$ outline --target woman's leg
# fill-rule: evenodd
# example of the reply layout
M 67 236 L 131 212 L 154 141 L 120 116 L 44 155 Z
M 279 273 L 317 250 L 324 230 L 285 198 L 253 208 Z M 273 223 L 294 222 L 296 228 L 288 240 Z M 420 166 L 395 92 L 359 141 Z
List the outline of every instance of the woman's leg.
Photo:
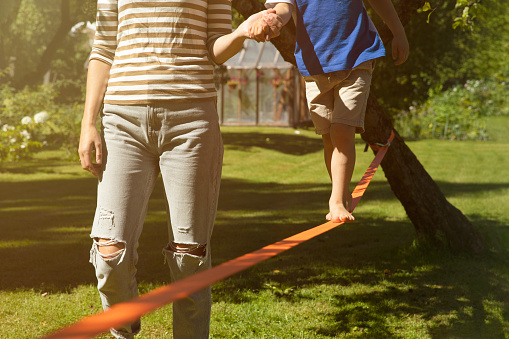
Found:
M 207 269 L 211 267 L 210 240 L 216 213 L 221 173 L 223 149 L 215 103 L 211 101 L 203 103 L 170 104 L 159 108 L 158 115 L 162 122 L 161 127 L 160 146 L 161 150 L 160 167 L 167 198 L 169 217 L 169 243 L 164 252 L 171 271 L 172 282 Z M 173 306 L 174 317 L 173 324 L 174 339 L 188 338 L 197 339 L 208 338 L 210 317 L 211 299 L 210 286 L 186 298 L 175 302 Z
M 99 291 L 104 309 L 137 296 L 136 270 L 138 241 L 146 213 L 148 200 L 158 173 L 157 155 L 149 147 L 146 117 L 147 107 L 131 106 L 118 106 L 106 105 L 103 116 L 104 150 L 104 164 L 98 187 L 98 203 L 91 236 L 94 240 L 90 259 L 96 270 Z M 140 323 L 138 321 L 119 329 L 113 329 L 112 333 L 118 338 L 131 338 L 139 331 Z

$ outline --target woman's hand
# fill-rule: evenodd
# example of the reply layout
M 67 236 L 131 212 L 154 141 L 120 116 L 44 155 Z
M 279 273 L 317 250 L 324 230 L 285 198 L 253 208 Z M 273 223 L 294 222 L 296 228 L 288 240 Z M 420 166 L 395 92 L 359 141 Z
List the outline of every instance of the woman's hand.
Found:
M 92 173 L 95 177 L 99 176 L 101 170 L 102 160 L 102 144 L 100 135 L 97 130 L 96 126 L 82 124 L 79 147 L 78 151 L 82 168 Z M 92 157 L 95 152 L 95 163 L 93 162 Z
M 279 36 L 283 24 L 281 20 L 274 9 L 270 9 L 263 11 L 259 12 L 252 15 L 246 20 L 238 27 L 239 32 L 244 36 L 257 41 L 258 42 L 268 41 L 272 38 Z

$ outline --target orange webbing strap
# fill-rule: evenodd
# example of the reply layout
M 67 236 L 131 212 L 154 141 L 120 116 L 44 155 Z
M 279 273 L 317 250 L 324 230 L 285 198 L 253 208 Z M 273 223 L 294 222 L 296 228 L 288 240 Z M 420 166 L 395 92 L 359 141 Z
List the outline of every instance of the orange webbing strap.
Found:
M 353 211 L 357 205 L 368 186 L 376 171 L 384 157 L 386 153 L 394 138 L 394 133 L 392 129 L 391 131 L 390 137 L 385 145 L 375 144 L 377 145 L 370 145 L 373 150 L 377 151 L 376 155 L 374 159 L 366 171 L 356 187 L 352 193 L 352 206 L 351 211 Z
M 169 285 L 163 286 L 130 301 L 117 304 L 104 312 L 89 316 L 74 324 L 44 338 L 49 339 L 63 338 L 70 339 L 80 339 L 91 338 L 112 328 L 117 328 L 127 323 L 134 321 L 143 315 L 162 307 L 174 301 L 184 298 L 189 295 L 265 260 L 275 256 L 293 247 L 334 228 L 342 223 L 334 223 L 330 221 L 290 237 L 207 270 L 178 281 Z M 352 194 L 353 198 L 352 211 L 356 207 L 384 156 L 393 137 L 392 133 L 387 145 L 380 148 L 374 160 L 370 165 Z

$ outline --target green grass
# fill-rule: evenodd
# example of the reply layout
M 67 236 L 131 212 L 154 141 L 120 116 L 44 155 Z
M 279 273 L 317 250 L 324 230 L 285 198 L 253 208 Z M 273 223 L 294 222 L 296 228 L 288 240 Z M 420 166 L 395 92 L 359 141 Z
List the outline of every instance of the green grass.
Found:
M 509 338 L 509 215 L 505 212 L 509 204 L 509 156 L 508 117 L 496 117 L 489 120 L 491 142 L 415 141 L 408 144 L 451 202 L 465 213 L 487 238 L 489 253 L 479 257 L 453 254 L 414 246 L 414 229 L 386 181 L 380 169 L 355 212 L 356 222 L 342 226 L 213 286 L 211 338 Z M 91 244 L 88 236 L 95 206 L 96 181 L 76 164 L 59 160 L 60 152 L 41 152 L 34 160 L 15 164 L 7 163 L 0 166 L 0 338 L 35 338 L 100 310 L 93 269 L 87 260 Z M 269 128 L 230 128 L 223 128 L 225 156 L 219 208 L 212 244 L 213 264 L 218 264 L 324 222 L 330 185 L 322 159 L 321 141 L 312 131 Z M 160 251 L 167 244 L 162 185 L 158 184 L 151 198 L 144 231 L 140 240 L 138 274 L 141 294 L 169 282 L 169 276 Z M 141 338 L 171 338 L 171 306 L 144 316 Z M 363 145 L 359 139 L 358 159 L 353 181 L 357 182 L 373 157 L 372 152 L 362 153 Z

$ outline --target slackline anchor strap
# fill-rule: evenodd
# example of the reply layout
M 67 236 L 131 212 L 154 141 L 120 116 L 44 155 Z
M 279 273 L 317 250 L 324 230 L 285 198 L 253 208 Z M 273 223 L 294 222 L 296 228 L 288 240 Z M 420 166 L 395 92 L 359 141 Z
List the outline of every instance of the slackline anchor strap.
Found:
M 392 141 L 393 141 L 394 135 L 394 133 L 392 129 L 391 132 L 390 136 L 388 140 L 385 144 L 380 143 L 376 143 L 370 144 L 366 142 L 364 150 L 364 152 L 367 152 L 368 148 L 370 147 L 375 151 L 379 150 L 380 147 L 388 147 L 390 146 Z

